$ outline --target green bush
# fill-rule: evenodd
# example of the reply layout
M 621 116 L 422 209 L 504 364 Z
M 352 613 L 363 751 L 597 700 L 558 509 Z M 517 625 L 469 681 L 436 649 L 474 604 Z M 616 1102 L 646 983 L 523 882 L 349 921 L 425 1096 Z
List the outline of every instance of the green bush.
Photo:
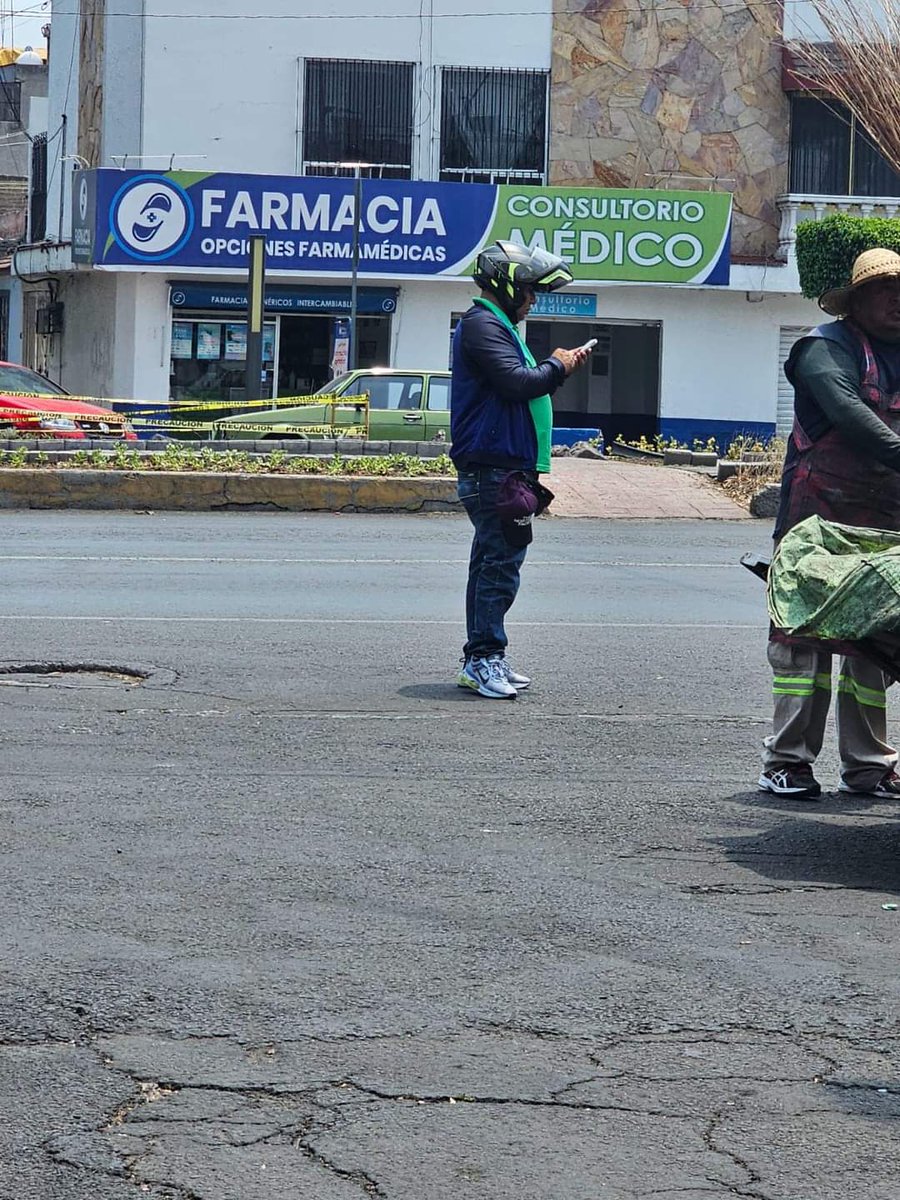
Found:
M 797 226 L 796 243 L 796 255 L 802 291 L 805 296 L 815 299 L 830 288 L 844 286 L 850 282 L 853 261 L 863 251 L 875 248 L 887 248 L 900 254 L 900 218 L 860 217 L 839 213 L 817 221 L 803 221 Z
M 11 451 L 0 451 L 0 467 L 10 468 L 45 466 L 60 470 L 77 469 L 141 471 L 196 471 L 217 473 L 346 475 L 397 477 L 435 476 L 452 476 L 456 470 L 446 453 L 429 459 L 403 454 L 381 456 L 344 456 L 339 453 L 329 456 L 291 456 L 278 449 L 265 456 L 227 449 L 193 448 L 183 443 L 171 443 L 161 452 L 141 453 L 132 445 L 121 444 L 111 451 L 97 449 L 76 451 L 69 457 L 52 464 L 43 452 L 27 452 L 24 447 Z

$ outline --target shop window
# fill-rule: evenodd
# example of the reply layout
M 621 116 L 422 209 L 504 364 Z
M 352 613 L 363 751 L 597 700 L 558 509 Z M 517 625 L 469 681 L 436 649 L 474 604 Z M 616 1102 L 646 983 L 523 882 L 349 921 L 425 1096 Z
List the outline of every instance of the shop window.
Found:
M 246 322 L 233 320 L 179 319 L 172 321 L 170 395 L 173 400 L 217 401 L 238 403 L 245 399 L 247 329 Z M 262 396 L 267 399 L 272 396 L 276 325 L 273 321 L 264 324 L 263 343 L 263 362 L 265 377 Z
M 368 177 L 391 178 L 410 178 L 412 157 L 414 64 L 401 62 L 323 59 L 309 59 L 305 63 L 304 173 L 316 175 L 353 175 L 353 168 L 339 165 L 360 162 L 368 164 L 362 173 Z
M 472 68 L 445 68 L 442 73 L 441 108 L 440 180 L 541 185 L 546 181 L 546 129 L 548 78 L 546 72 Z
M 900 176 L 891 167 L 852 114 L 839 101 L 795 92 L 791 97 L 790 190 L 794 194 L 876 196 L 900 196 Z

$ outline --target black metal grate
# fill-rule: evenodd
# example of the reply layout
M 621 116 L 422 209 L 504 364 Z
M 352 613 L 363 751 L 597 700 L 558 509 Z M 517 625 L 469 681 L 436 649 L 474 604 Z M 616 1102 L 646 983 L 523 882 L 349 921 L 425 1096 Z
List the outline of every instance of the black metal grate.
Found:
M 472 68 L 445 68 L 442 73 L 440 179 L 451 180 L 544 184 L 546 175 L 546 125 L 548 78 L 546 72 Z
M 32 153 L 29 237 L 32 242 L 37 242 L 46 238 L 48 141 L 47 133 L 35 135 L 32 145 Z
M 304 172 L 319 174 L 353 174 L 353 168 L 340 168 L 339 163 L 371 163 L 362 174 L 390 178 L 410 178 L 412 160 L 414 63 L 325 59 L 310 59 L 305 64 L 305 107 Z

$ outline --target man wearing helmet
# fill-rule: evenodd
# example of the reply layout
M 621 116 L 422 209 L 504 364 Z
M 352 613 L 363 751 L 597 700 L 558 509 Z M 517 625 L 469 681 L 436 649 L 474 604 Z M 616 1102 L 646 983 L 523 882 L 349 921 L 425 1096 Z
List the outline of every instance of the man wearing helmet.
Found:
M 531 680 L 513 669 L 506 657 L 507 639 L 503 621 L 517 594 L 521 567 L 531 538 L 531 516 L 545 507 L 552 495 L 538 483 L 538 473 L 549 471 L 553 412 L 550 395 L 589 357 L 589 349 L 558 350 L 538 365 L 516 327 L 528 314 L 538 292 L 551 292 L 573 281 L 563 259 L 507 241 L 497 241 L 478 256 L 474 278 L 482 292 L 460 321 L 454 334 L 452 354 L 451 456 L 458 471 L 458 493 L 474 528 L 466 598 L 467 638 L 457 684 L 487 698 L 513 699 Z

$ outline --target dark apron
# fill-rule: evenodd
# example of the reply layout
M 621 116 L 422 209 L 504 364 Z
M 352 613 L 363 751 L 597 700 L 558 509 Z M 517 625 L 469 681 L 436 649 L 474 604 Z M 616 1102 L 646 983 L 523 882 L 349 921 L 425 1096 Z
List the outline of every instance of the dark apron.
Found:
M 795 416 L 792 437 L 799 456 L 795 466 L 784 479 L 782 486 L 788 492 L 782 499 L 784 522 L 778 523 L 783 532 L 810 516 L 817 515 L 827 520 L 849 525 L 900 531 L 900 474 L 857 452 L 834 427 L 812 442 Z M 857 326 L 844 322 L 858 340 L 864 355 L 865 367 L 860 386 L 860 396 L 894 432 L 900 434 L 900 392 L 889 394 L 882 388 L 876 360 L 868 338 Z

